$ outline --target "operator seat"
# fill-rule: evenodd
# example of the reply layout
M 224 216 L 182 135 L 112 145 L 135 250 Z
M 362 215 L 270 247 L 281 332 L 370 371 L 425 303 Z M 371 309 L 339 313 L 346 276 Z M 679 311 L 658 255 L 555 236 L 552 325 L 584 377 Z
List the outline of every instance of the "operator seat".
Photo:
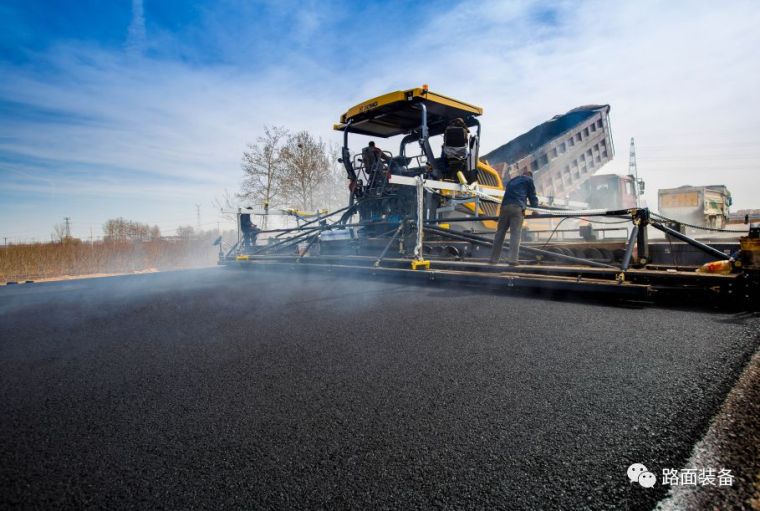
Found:
M 448 159 L 463 160 L 467 157 L 468 137 L 469 132 L 465 126 L 448 126 L 444 133 L 444 154 Z
M 444 131 L 444 142 L 443 146 L 444 168 L 445 168 L 444 177 L 450 179 L 456 179 L 457 172 L 461 171 L 467 175 L 467 161 L 469 142 L 469 131 L 462 121 L 461 124 L 452 122 Z M 468 182 L 472 180 L 467 176 Z

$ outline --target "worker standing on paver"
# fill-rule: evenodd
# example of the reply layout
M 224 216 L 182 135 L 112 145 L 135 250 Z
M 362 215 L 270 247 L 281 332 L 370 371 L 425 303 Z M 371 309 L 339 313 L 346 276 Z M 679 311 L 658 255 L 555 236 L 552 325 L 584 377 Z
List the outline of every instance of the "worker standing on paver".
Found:
M 368 146 L 363 149 L 363 161 L 368 172 L 376 170 L 375 166 L 382 161 L 388 162 L 390 159 L 388 155 L 383 152 L 380 148 L 376 146 L 374 141 L 369 141 Z
M 490 263 L 495 264 L 499 262 L 507 229 L 510 229 L 510 250 L 507 264 L 516 265 L 518 261 L 519 249 L 522 227 L 528 200 L 532 207 L 538 206 L 538 200 L 536 194 L 535 186 L 532 176 L 532 172 L 525 170 L 522 174 L 513 178 L 507 183 L 500 210 L 497 231 L 495 237 Z

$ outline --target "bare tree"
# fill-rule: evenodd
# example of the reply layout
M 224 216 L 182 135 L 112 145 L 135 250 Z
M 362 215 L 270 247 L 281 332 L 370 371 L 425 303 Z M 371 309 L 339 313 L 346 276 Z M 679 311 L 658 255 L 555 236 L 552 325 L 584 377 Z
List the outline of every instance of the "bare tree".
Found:
M 316 201 L 318 202 L 318 206 L 333 210 L 341 208 L 347 205 L 349 196 L 348 185 L 348 180 L 345 169 L 338 159 L 340 156 L 340 147 L 330 143 L 326 148 L 326 158 L 328 159 L 329 169 L 321 183 L 317 187 Z
M 191 226 L 179 226 L 176 230 L 177 237 L 187 240 L 192 239 L 195 235 L 195 229 Z
M 213 201 L 214 207 L 224 212 L 236 211 L 241 206 L 240 199 L 252 201 L 266 211 L 275 202 L 309 211 L 319 208 L 333 209 L 345 206 L 347 202 L 347 180 L 343 168 L 338 164 L 339 148 L 327 145 L 304 130 L 293 134 L 283 127 L 265 127 L 264 135 L 258 138 L 256 144 L 249 144 L 248 151 L 244 152 L 241 165 L 244 173 L 241 193 L 234 197 L 227 192 Z M 262 223 L 266 229 L 266 219 L 265 215 Z
M 212 201 L 212 207 L 217 210 L 222 218 L 233 221 L 236 219 L 237 211 L 244 206 L 240 201 L 243 194 L 232 194 L 226 188 L 222 195 L 215 197 Z
M 290 135 L 281 151 L 281 156 L 284 166 L 283 177 L 281 185 L 282 194 L 292 205 L 304 210 L 312 210 L 320 206 L 315 199 L 319 198 L 318 188 L 326 181 L 330 172 L 330 164 L 324 142 L 320 139 L 315 139 L 309 132 L 301 131 L 295 134 Z
M 154 233 L 153 228 L 160 235 L 157 225 L 152 228 L 149 225 L 129 220 L 120 217 L 115 219 L 111 219 L 106 222 L 103 227 L 104 241 L 111 242 L 144 241 L 152 238 Z
M 53 226 L 53 231 L 51 237 L 54 242 L 63 243 L 67 238 L 67 232 L 66 227 L 64 223 L 58 223 Z
M 264 126 L 264 135 L 258 138 L 256 144 L 248 144 L 248 150 L 243 153 L 241 165 L 244 175 L 240 197 L 263 207 L 266 212 L 273 201 L 280 197 L 281 190 L 280 186 L 283 169 L 281 154 L 282 143 L 288 135 L 288 131 L 282 127 L 274 127 Z

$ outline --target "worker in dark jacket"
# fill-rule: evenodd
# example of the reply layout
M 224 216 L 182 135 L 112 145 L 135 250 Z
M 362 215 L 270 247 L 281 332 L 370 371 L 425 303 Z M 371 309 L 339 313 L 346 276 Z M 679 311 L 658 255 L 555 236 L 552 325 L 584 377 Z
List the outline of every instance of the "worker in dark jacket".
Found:
M 518 262 L 519 249 L 522 227 L 528 200 L 532 207 L 539 206 L 531 171 L 525 170 L 522 174 L 510 180 L 507 184 L 501 206 L 500 211 L 497 230 L 494 241 L 493 251 L 490 259 L 491 265 L 499 262 L 507 229 L 510 230 L 510 250 L 507 264 L 516 265 Z
M 251 247 L 255 246 L 258 234 L 262 231 L 256 225 L 252 223 L 250 214 L 240 214 L 240 225 L 243 236 L 243 241 L 242 239 L 243 246 Z
M 369 172 L 377 169 L 375 168 L 376 164 L 382 161 L 389 162 L 390 160 L 389 156 L 383 152 L 380 148 L 376 146 L 374 141 L 370 141 L 367 146 L 362 150 L 363 156 L 363 161 L 365 165 L 365 169 Z

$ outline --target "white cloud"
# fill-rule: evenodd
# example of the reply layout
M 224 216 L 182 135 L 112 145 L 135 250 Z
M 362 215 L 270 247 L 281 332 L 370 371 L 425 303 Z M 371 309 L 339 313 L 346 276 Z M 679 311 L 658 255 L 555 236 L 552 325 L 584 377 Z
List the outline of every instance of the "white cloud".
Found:
M 287 60 L 270 65 L 202 66 L 146 57 L 142 51 L 147 45 L 142 3 L 135 0 L 126 55 L 69 43 L 52 48 L 39 59 L 57 70 L 51 75 L 6 64 L 1 69 L 0 98 L 63 113 L 60 119 L 28 117 L 0 123 L 0 154 L 21 154 L 60 163 L 63 175 L 41 167 L 0 164 L 1 186 L 47 196 L 52 185 L 59 190 L 55 200 L 87 203 L 79 195 L 102 194 L 139 213 L 149 214 L 158 199 L 165 196 L 165 208 L 208 201 L 225 188 L 234 189 L 240 177 L 239 157 L 247 142 L 254 140 L 265 123 L 310 130 L 329 140 L 340 140 L 330 127 L 350 105 L 391 90 L 429 83 L 433 89 L 485 107 L 483 148 L 488 151 L 558 113 L 589 103 L 610 103 L 617 158 L 607 169 L 626 172 L 629 137 L 636 136 L 640 174 L 647 182 L 649 204 L 656 205 L 656 188 L 693 184 L 724 183 L 733 191 L 737 207 L 758 207 L 760 145 L 753 136 L 758 132 L 760 71 L 754 53 L 760 45 L 760 12 L 752 1 L 720 4 L 665 2 L 559 2 L 549 10 L 541 2 L 468 2 L 410 26 L 407 38 L 388 38 L 382 47 L 365 48 L 355 35 L 337 38 L 341 45 L 317 56 L 293 50 Z M 293 21 L 296 39 L 318 45 L 327 27 L 324 16 L 307 9 Z M 1 217 L 0 232 L 16 219 Z M 322 62 L 325 53 L 332 53 L 334 61 Z M 378 12 L 378 29 L 382 29 L 382 12 Z
M 726 183 L 734 194 L 738 207 L 760 206 L 757 200 L 759 187 L 760 145 L 751 136 L 759 130 L 760 103 L 755 92 L 760 84 L 760 70 L 753 52 L 760 42 L 757 29 L 760 13 L 753 2 L 730 2 L 718 8 L 706 3 L 631 2 L 627 3 L 589 2 L 557 5 L 556 22 L 536 27 L 530 16 L 541 4 L 522 4 L 520 11 L 503 14 L 510 24 L 502 24 L 502 16 L 468 3 L 456 12 L 444 14 L 430 24 L 413 48 L 419 49 L 410 57 L 417 62 L 411 74 L 419 81 L 430 81 L 431 87 L 484 105 L 485 148 L 500 144 L 540 122 L 576 106 L 591 103 L 610 103 L 618 159 L 609 166 L 623 173 L 627 168 L 628 138 L 636 136 L 640 171 L 648 183 L 647 202 L 656 206 L 656 189 L 687 184 Z M 436 34 L 454 34 L 450 41 Z

